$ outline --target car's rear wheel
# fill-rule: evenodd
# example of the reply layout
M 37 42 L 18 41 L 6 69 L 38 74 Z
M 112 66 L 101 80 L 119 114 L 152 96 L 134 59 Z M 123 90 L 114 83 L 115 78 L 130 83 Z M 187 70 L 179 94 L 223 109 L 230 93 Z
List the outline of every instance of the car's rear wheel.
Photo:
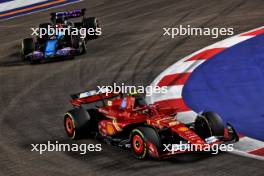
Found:
M 67 114 L 65 118 L 65 127 L 67 135 L 71 138 L 75 138 L 75 124 L 74 120 L 71 115 Z
M 91 118 L 88 112 L 85 110 L 81 108 L 77 108 L 79 109 L 73 109 L 67 112 L 64 117 L 64 125 L 67 136 L 71 138 L 72 139 L 79 139 L 86 136 L 91 130 L 90 131 L 89 126 L 91 119 Z
M 79 54 L 84 54 L 86 51 L 86 43 L 79 37 L 81 36 L 72 35 L 71 38 L 72 47 L 76 49 L 76 51 L 77 49 Z
M 222 119 L 217 113 L 213 112 L 205 112 L 200 115 L 198 115 L 195 121 L 195 130 L 198 135 L 204 139 L 209 137 L 212 136 L 224 136 L 224 124 Z
M 79 29 L 82 28 L 83 24 L 82 22 L 75 22 L 74 25 L 74 27 Z
M 131 131 L 131 135 L 130 133 L 131 146 L 133 150 L 134 154 L 134 156 L 138 159 L 144 159 L 148 156 L 156 158 L 158 158 L 158 154 L 161 147 L 161 144 L 159 136 L 155 129 L 154 129 L 150 127 L 139 127 Z
M 97 30 L 98 29 L 100 28 L 98 19 L 95 17 L 91 17 L 87 18 L 84 18 L 83 21 L 83 27 L 86 28 L 87 31 L 90 27 L 91 28 L 94 30 L 94 35 L 89 35 L 85 38 L 88 40 L 97 39 L 99 36 Z

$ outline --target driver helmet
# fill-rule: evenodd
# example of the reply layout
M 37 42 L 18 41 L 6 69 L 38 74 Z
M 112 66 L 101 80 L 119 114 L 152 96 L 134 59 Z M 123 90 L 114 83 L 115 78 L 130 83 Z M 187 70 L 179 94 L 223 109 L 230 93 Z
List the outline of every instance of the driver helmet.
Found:
M 141 97 L 139 93 L 135 91 L 136 92 L 131 92 L 127 95 L 135 98 L 135 106 L 143 106 L 147 105 L 147 104 L 144 98 L 142 96 Z

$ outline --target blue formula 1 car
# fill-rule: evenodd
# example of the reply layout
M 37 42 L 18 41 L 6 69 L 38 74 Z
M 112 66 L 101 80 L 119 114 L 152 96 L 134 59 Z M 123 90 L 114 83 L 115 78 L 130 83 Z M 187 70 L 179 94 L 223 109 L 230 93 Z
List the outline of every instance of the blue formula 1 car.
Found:
M 76 9 L 76 10 L 60 12 L 51 13 L 51 23 L 43 23 L 39 25 L 38 31 L 38 35 L 31 38 L 27 38 L 23 39 L 21 47 L 21 55 L 23 61 L 28 61 L 33 64 L 34 63 L 41 63 L 47 61 L 54 60 L 62 58 L 72 58 L 76 55 L 84 54 L 86 50 L 86 45 L 87 41 L 98 38 L 101 33 L 101 28 L 99 28 L 99 24 L 97 18 L 93 17 L 85 18 L 85 9 Z M 73 22 L 68 19 L 78 18 L 76 17 L 82 17 L 82 20 L 77 22 Z M 42 31 L 46 31 L 44 34 L 40 33 Z M 83 33 L 79 32 L 84 29 Z M 55 32 L 48 32 L 52 30 Z

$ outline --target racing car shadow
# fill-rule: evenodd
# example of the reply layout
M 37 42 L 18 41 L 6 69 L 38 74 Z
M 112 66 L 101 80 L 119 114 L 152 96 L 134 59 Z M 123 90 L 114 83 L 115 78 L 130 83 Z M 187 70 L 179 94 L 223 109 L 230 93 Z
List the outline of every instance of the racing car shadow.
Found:
M 109 145 L 103 142 L 98 141 L 93 139 L 84 139 L 76 141 L 73 141 L 69 139 L 62 138 L 58 139 L 54 139 L 38 141 L 23 141 L 25 142 L 19 146 L 28 151 L 32 150 L 32 144 L 45 144 L 45 146 L 48 142 L 51 144 L 56 144 L 58 145 L 65 144 L 69 145 L 78 144 L 79 147 L 85 145 L 87 146 L 91 144 L 100 144 L 102 149 L 101 151 L 86 151 L 82 150 L 72 151 L 48 151 L 46 150 L 42 153 L 47 153 L 58 152 L 64 155 L 67 155 L 72 158 L 81 161 L 85 162 L 93 160 L 100 160 L 104 159 L 107 160 L 111 160 L 111 163 L 107 163 L 111 166 L 112 170 L 114 166 L 118 166 L 123 165 L 127 162 L 132 162 L 147 163 L 151 163 L 150 167 L 166 163 L 177 164 L 184 164 L 193 163 L 212 158 L 213 157 L 218 157 L 224 153 L 220 153 L 217 155 L 211 154 L 207 152 L 177 154 L 177 155 L 168 158 L 158 159 L 154 159 L 148 158 L 144 160 L 139 160 L 134 157 L 132 151 L 126 149 L 122 149 L 119 147 Z M 106 163 L 101 166 L 103 170 L 106 166 Z M 100 167 L 100 163 L 96 163 L 97 167 Z M 40 154 L 39 151 L 33 151 L 37 154 Z
M 32 63 L 34 64 L 27 63 L 30 65 L 38 65 L 45 64 L 49 64 L 57 62 L 62 62 L 66 61 L 77 60 L 77 57 L 72 57 L 74 56 L 71 57 L 59 58 L 47 60 L 39 63 Z
M 209 159 L 214 157 L 218 157 L 224 153 L 218 153 L 217 155 L 207 152 L 201 152 L 187 153 L 177 154 L 177 155 L 166 158 L 157 159 L 149 158 L 143 160 L 139 160 L 135 158 L 132 151 L 128 149 L 123 149 L 119 147 L 110 145 L 105 143 L 105 142 L 100 141 L 99 143 L 101 144 L 102 148 L 102 152 L 88 152 L 87 154 L 83 155 L 82 155 L 78 152 L 65 152 L 65 155 L 66 154 L 73 158 L 80 160 L 80 159 L 85 161 L 98 158 L 105 157 L 111 157 L 111 159 L 119 161 L 122 160 L 127 160 L 127 159 L 133 162 L 135 161 L 142 162 L 160 163 L 164 163 L 168 162 L 174 164 L 185 164 L 198 162 L 200 161 Z M 72 143 L 72 141 L 70 140 L 65 140 L 64 142 L 68 143 Z M 87 140 L 86 138 L 79 143 L 83 143 L 87 142 Z M 96 140 L 92 140 L 93 142 L 98 143 L 98 141 Z
M 8 67 L 17 66 L 34 65 L 32 66 L 36 65 L 47 64 L 56 62 L 69 61 L 78 59 L 80 57 L 69 57 L 53 59 L 47 60 L 43 62 L 39 63 L 36 63 L 32 64 L 28 62 L 30 61 L 24 61 L 21 59 L 21 55 L 20 52 L 16 52 L 9 54 L 4 60 L 0 60 L 0 67 Z
M 212 154 L 207 152 L 198 152 L 194 153 L 184 153 L 175 155 L 175 156 L 163 159 L 163 160 L 168 162 L 180 164 L 185 163 L 190 163 L 197 162 L 203 160 L 209 159 L 213 157 L 218 157 L 218 155 L 222 155 L 222 153 L 220 153 L 217 155 Z
M 5 59 L 0 61 L 0 67 L 4 67 L 17 66 L 23 66 L 28 64 L 29 63 L 23 62 L 20 58 L 20 53 L 18 52 L 14 52 L 16 53 L 12 53 L 8 55 Z

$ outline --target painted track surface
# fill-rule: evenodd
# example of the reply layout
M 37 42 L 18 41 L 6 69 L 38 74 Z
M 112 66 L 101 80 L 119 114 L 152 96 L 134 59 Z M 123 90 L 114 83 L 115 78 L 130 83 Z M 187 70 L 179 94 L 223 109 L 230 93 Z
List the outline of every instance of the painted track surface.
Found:
M 205 63 L 203 64 L 194 71 L 183 88 L 183 97 L 188 106 L 196 112 L 202 111 L 202 106 L 206 109 L 213 109 L 217 112 L 220 113 L 224 120 L 232 123 L 240 133 L 256 139 L 264 141 L 263 117 L 263 109 L 260 105 L 263 99 L 263 75 L 262 71 L 263 63 L 263 49 L 262 44 L 264 35 L 263 34 L 236 45 L 211 58 Z M 201 81 L 205 78 L 206 76 L 206 81 Z M 216 101 L 209 101 L 213 99 Z
M 65 135 L 62 116 L 70 108 L 69 99 L 69 94 L 92 88 L 98 85 L 108 85 L 114 81 L 140 85 L 147 85 L 163 70 L 184 56 L 221 39 L 213 40 L 208 37 L 180 37 L 173 40 L 161 37 L 163 32 L 161 27 L 172 26 L 179 24 L 191 24 L 197 26 L 233 26 L 237 33 L 264 25 L 262 23 L 264 2 L 260 1 L 249 2 L 245 1 L 217 1 L 213 2 L 208 0 L 188 1 L 159 0 L 147 1 L 114 1 L 106 0 L 101 2 L 95 1 L 85 1 L 81 3 L 65 7 L 65 9 L 86 7 L 88 14 L 98 16 L 101 22 L 104 34 L 100 39 L 88 43 L 88 53 L 84 56 L 79 57 L 75 60 L 32 66 L 19 62 L 18 54 L 20 40 L 32 31 L 28 28 L 48 20 L 51 10 L 23 17 L 0 23 L 0 37 L 1 41 L 0 50 L 0 78 L 1 84 L 0 95 L 2 100 L 0 104 L 1 116 L 0 122 L 1 126 L 0 131 L 1 142 L 0 147 L 0 157 L 1 175 L 121 175 L 161 175 L 165 172 L 169 175 L 183 174 L 188 175 L 244 175 L 263 175 L 263 162 L 226 153 L 216 156 L 186 155 L 163 161 L 138 161 L 134 159 L 130 152 L 124 151 L 104 145 L 102 153 L 90 153 L 84 156 L 74 153 L 52 152 L 42 155 L 30 151 L 30 143 L 45 143 L 49 140 L 64 142 L 70 142 Z M 83 140 L 79 143 L 94 143 L 94 140 Z

